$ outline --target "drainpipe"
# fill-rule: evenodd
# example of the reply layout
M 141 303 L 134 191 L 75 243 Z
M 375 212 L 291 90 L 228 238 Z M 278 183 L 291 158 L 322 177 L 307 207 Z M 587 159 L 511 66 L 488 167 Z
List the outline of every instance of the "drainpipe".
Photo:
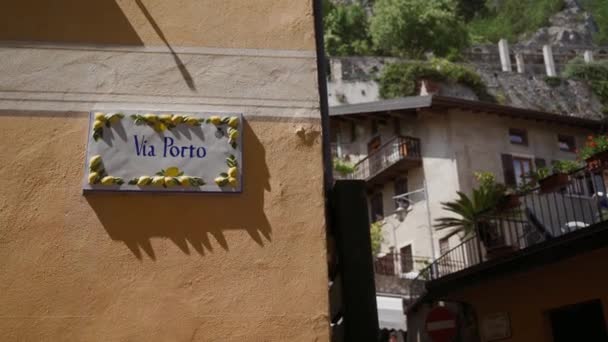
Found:
M 429 201 L 428 188 L 426 178 L 424 178 L 424 190 L 426 206 L 427 214 L 427 220 L 429 232 L 431 247 L 431 253 L 433 261 L 438 257 L 436 254 L 435 250 L 434 241 L 434 230 L 433 230 L 431 214 Z

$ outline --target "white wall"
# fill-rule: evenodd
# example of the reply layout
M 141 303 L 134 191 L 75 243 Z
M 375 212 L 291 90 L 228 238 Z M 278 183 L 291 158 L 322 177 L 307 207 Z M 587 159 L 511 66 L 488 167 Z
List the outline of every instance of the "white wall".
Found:
M 430 213 L 432 225 L 437 218 L 452 214 L 443 210 L 441 203 L 455 199 L 458 191 L 469 193 L 476 184 L 473 174 L 476 171 L 489 171 L 495 174 L 499 182 L 504 181 L 501 154 L 506 153 L 523 156 L 544 158 L 549 165 L 552 160 L 575 159 L 575 154 L 559 151 L 557 140 L 557 134 L 574 135 L 578 146 L 583 144 L 588 131 L 568 126 L 502 117 L 492 114 L 474 113 L 457 110 L 450 110 L 441 112 L 422 111 L 416 118 L 404 116 L 401 120 L 401 135 L 420 138 L 421 144 L 422 166 L 409 170 L 407 174 L 409 191 L 422 189 L 426 178 Z M 414 256 L 432 258 L 430 230 L 426 203 L 422 194 L 414 195 L 411 199 L 415 202 L 403 222 L 399 222 L 394 215 L 394 182 L 388 182 L 375 191 L 382 191 L 383 197 L 384 214 L 387 219 L 384 228 L 385 242 L 382 247 L 382 252 L 386 253 L 394 245 L 395 235 L 397 249 L 412 243 Z M 343 155 L 348 155 L 353 163 L 366 156 L 367 150 L 367 143 L 371 138 L 371 120 L 357 122 L 357 140 L 350 142 L 350 121 L 340 125 L 342 141 L 347 141 L 342 150 Z M 522 128 L 527 130 L 529 142 L 528 147 L 509 144 L 508 128 Z M 388 118 L 385 125 L 379 125 L 382 142 L 388 141 L 394 134 L 393 118 Z M 439 240 L 451 231 L 433 231 L 435 256 L 439 256 Z M 460 241 L 460 236 L 450 237 L 450 248 L 455 247 Z

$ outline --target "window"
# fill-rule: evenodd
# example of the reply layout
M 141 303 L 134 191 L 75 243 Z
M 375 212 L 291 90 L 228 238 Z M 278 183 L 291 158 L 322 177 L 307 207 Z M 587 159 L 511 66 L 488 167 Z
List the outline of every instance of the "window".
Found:
M 350 142 L 352 143 L 356 141 L 357 137 L 357 127 L 355 122 L 350 122 Z
M 572 176 L 571 185 L 568 189 L 568 194 L 582 196 L 590 197 L 595 195 L 598 193 L 606 193 L 606 189 L 603 176 L 602 174 L 597 174 L 586 172 L 584 174 L 578 173 L 573 177 Z
M 413 271 L 414 267 L 414 262 L 413 258 L 412 245 L 408 245 L 401 248 L 400 249 L 400 254 L 401 272 L 404 273 L 408 273 Z
M 394 119 L 393 117 L 394 134 L 398 136 L 402 135 L 401 134 L 401 122 L 400 118 L 396 117 Z
M 371 122 L 371 135 L 373 136 L 377 134 L 378 134 L 379 130 L 379 125 L 378 120 L 373 119 Z
M 558 144 L 559 148 L 561 151 L 570 152 L 575 152 L 576 148 L 575 139 L 573 136 L 562 135 L 558 135 Z
M 394 195 L 396 196 L 407 193 L 408 192 L 408 188 L 407 177 L 399 177 L 401 178 L 397 178 L 394 182 Z M 400 202 L 405 209 L 408 202 L 403 200 Z M 399 201 L 395 200 L 395 208 L 399 208 Z
M 608 341 L 608 333 L 606 326 L 601 300 L 599 299 L 567 306 L 548 311 L 548 316 L 553 337 L 553 342 L 561 342 L 581 340 L 581 334 L 585 334 L 583 340 L 588 341 Z
M 372 222 L 376 222 L 381 220 L 384 218 L 383 201 L 383 197 L 381 192 L 377 192 L 372 195 L 370 200 L 371 212 L 371 220 Z
M 394 253 L 389 253 L 384 256 L 376 258 L 374 263 L 376 273 L 382 275 L 394 275 L 395 273 Z
M 510 129 L 509 130 L 509 136 L 511 144 L 522 145 L 527 146 L 528 144 L 528 140 L 527 131 L 523 129 L 518 129 L 512 128 Z
M 533 169 L 532 168 L 532 160 L 528 158 L 514 157 L 513 158 L 513 168 L 515 176 L 515 181 L 518 186 L 523 185 L 529 183 L 533 180 L 530 175 L 530 173 Z
M 338 121 L 332 120 L 330 122 L 330 131 L 329 129 L 330 135 L 330 140 L 333 144 L 334 143 L 338 141 L 338 136 L 340 128 L 339 123 Z

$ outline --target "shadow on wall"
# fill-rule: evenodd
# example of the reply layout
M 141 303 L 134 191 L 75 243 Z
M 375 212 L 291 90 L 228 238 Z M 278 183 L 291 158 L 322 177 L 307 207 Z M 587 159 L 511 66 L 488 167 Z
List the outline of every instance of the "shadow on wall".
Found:
M 246 230 L 252 239 L 260 246 L 264 246 L 264 240 L 271 241 L 272 230 L 264 210 L 264 193 L 271 190 L 269 181 L 270 175 L 265 160 L 265 150 L 248 123 L 244 120 L 244 145 L 243 164 L 244 188 L 242 194 L 138 194 L 90 193 L 86 195 L 86 199 L 93 209 L 106 231 L 113 240 L 124 242 L 138 259 L 142 259 L 142 249 L 152 260 L 157 259 L 151 243 L 151 238 L 169 238 L 186 254 L 191 254 L 189 244 L 199 255 L 205 255 L 205 251 L 214 251 L 209 239 L 211 235 L 223 249 L 229 250 L 229 246 L 223 232 L 227 230 Z
M 112 0 L 95 0 L 91 1 L 75 0 L 19 0 L 4 4 L 0 13 L 0 40 L 37 41 L 44 41 L 74 43 L 143 45 L 142 41 L 119 6 Z

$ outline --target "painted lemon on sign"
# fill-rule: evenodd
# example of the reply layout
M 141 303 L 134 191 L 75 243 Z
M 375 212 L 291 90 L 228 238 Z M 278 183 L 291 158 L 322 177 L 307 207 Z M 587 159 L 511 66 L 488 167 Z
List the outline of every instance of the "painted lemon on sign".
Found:
M 163 174 L 166 176 L 173 177 L 177 177 L 180 173 L 180 171 L 178 167 L 170 167 L 166 169 Z
M 211 116 L 210 118 L 209 116 L 208 122 L 215 125 L 220 125 L 222 123 L 222 119 L 218 116 Z
M 231 117 L 228 122 L 228 125 L 233 128 L 237 128 L 238 126 L 238 117 Z
M 159 187 L 161 186 L 166 188 L 178 186 L 193 187 L 203 186 L 205 183 L 202 178 L 185 175 L 178 167 L 173 166 L 158 172 L 153 177 L 145 176 L 141 176 L 133 179 L 128 183 L 131 185 L 144 186 L 148 186 L 150 185 Z
M 92 171 L 97 171 L 101 169 L 102 163 L 102 159 L 100 155 L 96 155 L 92 157 L 91 158 L 89 162 L 89 169 Z
M 98 112 L 94 114 L 94 116 L 95 120 L 104 122 L 106 118 L 104 113 Z
M 89 184 L 96 184 L 99 180 L 100 177 L 98 173 L 96 172 L 91 172 L 88 177 Z
M 164 179 L 165 181 L 165 177 L 161 176 L 157 176 L 153 177 L 151 184 L 155 186 L 164 186 L 165 184 Z
M 228 172 L 228 176 L 231 177 L 236 177 L 238 173 L 238 168 L 236 167 L 232 167 L 230 168 L 229 168 Z
M 151 184 L 152 180 L 152 178 L 148 176 L 142 176 L 140 177 L 139 177 L 136 183 L 139 186 L 143 186 Z

